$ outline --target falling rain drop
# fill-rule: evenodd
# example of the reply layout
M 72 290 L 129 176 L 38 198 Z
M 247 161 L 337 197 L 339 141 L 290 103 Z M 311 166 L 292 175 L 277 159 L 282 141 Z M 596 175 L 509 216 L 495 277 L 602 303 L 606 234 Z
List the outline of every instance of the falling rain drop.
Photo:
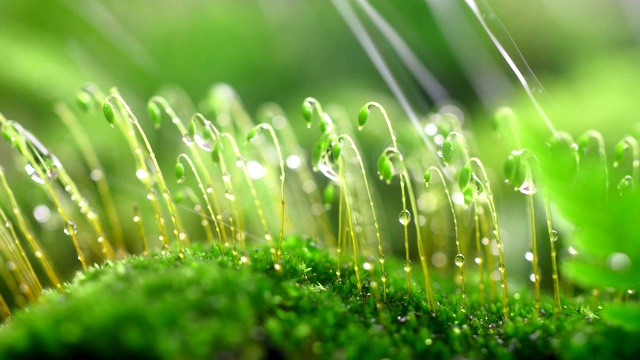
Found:
M 398 219 L 401 224 L 406 226 L 407 225 L 411 222 L 412 217 L 410 212 L 406 209 L 405 209 L 401 211 L 398 217 Z

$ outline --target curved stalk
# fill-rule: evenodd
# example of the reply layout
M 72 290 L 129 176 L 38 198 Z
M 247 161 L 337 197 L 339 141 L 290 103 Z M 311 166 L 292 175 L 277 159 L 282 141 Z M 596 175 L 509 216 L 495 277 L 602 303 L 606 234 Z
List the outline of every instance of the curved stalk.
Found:
M 193 162 L 189 156 L 184 153 L 180 153 L 177 158 L 178 164 L 182 158 L 186 161 L 194 175 L 199 188 L 206 205 L 208 211 L 210 215 L 214 222 L 215 222 L 214 214 L 204 185 L 201 180 L 200 176 Z M 212 236 L 208 236 L 209 242 L 212 247 L 214 243 Z M 184 175 L 178 179 L 178 182 L 184 182 Z M 210 230 L 206 225 L 205 228 L 207 231 L 208 235 Z M 193 199 L 196 204 L 199 203 Z
M 382 114 L 388 129 L 393 146 L 386 149 L 382 156 L 388 159 L 381 158 L 379 164 L 379 170 L 384 170 L 381 173 L 381 179 L 385 178 L 388 183 L 390 182 L 394 171 L 389 155 L 393 154 L 400 164 L 400 179 L 402 194 L 403 213 L 407 212 L 405 190 L 405 186 L 408 193 L 412 212 L 416 216 L 418 215 L 415 197 L 410 177 L 402 156 L 397 146 L 396 134 L 392 127 L 391 122 L 384 108 L 378 102 L 367 102 L 361 109 L 358 116 L 358 129 L 362 130 L 368 119 L 369 114 L 374 108 L 378 108 Z M 428 266 L 419 222 L 416 219 L 415 223 L 417 242 L 420 260 L 425 280 L 425 289 L 427 301 L 430 309 L 434 314 L 436 311 L 436 304 L 432 289 Z M 408 291 L 411 292 L 410 279 L 411 266 L 409 257 L 408 234 L 408 223 L 411 220 L 401 216 L 401 222 L 404 226 L 405 238 L 405 270 L 407 274 L 407 281 Z M 380 169 L 381 164 L 384 169 Z
M 338 141 L 346 140 L 349 144 L 351 148 L 355 153 L 360 167 L 370 207 L 372 213 L 379 253 L 379 261 L 381 265 L 381 279 L 383 286 L 383 299 L 386 303 L 387 295 L 385 264 L 385 257 L 383 252 L 382 243 L 378 222 L 373 200 L 367 178 L 366 172 L 362 158 L 352 138 L 346 134 L 338 135 Z
M 184 230 L 178 213 L 175 204 L 167 187 L 160 167 L 158 163 L 154 152 L 147 138 L 136 117 L 131 111 L 128 105 L 120 95 L 116 89 L 112 87 L 111 94 L 105 99 L 104 106 L 105 115 L 112 123 L 114 119 L 113 113 L 114 105 L 111 103 L 115 100 L 119 103 L 122 111 L 124 111 L 123 115 L 123 119 L 129 118 L 129 123 L 134 125 L 137 132 L 140 136 L 146 148 L 148 156 L 154 167 L 151 172 L 157 183 L 168 208 L 173 227 L 173 231 L 178 247 L 180 257 L 183 258 L 184 254 L 183 243 L 188 246 L 188 238 Z M 141 181 L 149 183 L 148 187 L 153 188 L 149 179 L 150 175 L 147 170 L 150 170 L 147 166 L 142 153 L 142 149 L 138 146 L 134 152 L 140 157 L 139 162 L 143 163 L 144 167 L 138 169 L 137 173 L 138 177 Z M 124 136 L 135 138 L 135 134 L 131 131 L 127 131 Z M 148 172 L 144 173 L 140 172 L 141 169 Z M 124 131 L 124 126 L 120 128 Z M 136 140 L 135 145 L 139 145 Z M 134 144 L 132 140 L 130 144 Z
M 281 219 L 279 237 L 278 246 L 276 254 L 276 265 L 278 265 L 278 270 L 281 270 L 281 264 L 282 246 L 285 218 L 285 164 L 278 139 L 272 126 L 263 122 L 252 129 L 247 137 L 247 141 L 252 141 L 259 130 L 267 129 L 274 143 L 278 157 L 281 175 L 280 177 L 281 209 Z
M 122 229 L 110 188 L 105 176 L 105 171 L 89 139 L 81 129 L 80 125 L 72 111 L 64 103 L 57 103 L 55 107 L 55 112 L 69 130 L 81 150 L 81 153 L 86 163 L 91 170 L 91 178 L 96 184 L 97 189 L 103 204 L 113 236 L 116 249 L 116 258 L 123 258 L 126 253 L 126 247 L 123 236 Z
M 148 103 L 148 110 L 156 128 L 160 127 L 162 122 L 161 113 L 161 108 L 170 118 L 172 123 L 176 126 L 189 150 L 191 156 L 197 169 L 205 180 L 207 196 L 213 207 L 209 213 L 214 224 L 221 246 L 221 251 L 223 255 L 225 251 L 224 244 L 228 244 L 227 231 L 219 224 L 222 219 L 220 207 L 212 187 L 213 182 L 209 173 L 200 155 L 195 147 L 188 145 L 191 144 L 189 136 L 189 132 L 166 99 L 159 96 L 153 96 Z M 193 121 L 198 118 L 206 119 L 200 113 L 195 113 L 190 121 Z
M 463 306 L 466 306 L 466 297 L 465 288 L 464 269 L 465 259 L 462 253 L 460 243 L 460 230 L 458 224 L 455 208 L 450 192 L 445 179 L 441 171 L 437 167 L 431 166 L 427 169 L 424 178 L 426 187 L 428 188 L 431 175 L 430 176 L 430 171 L 435 171 L 439 176 L 443 185 L 445 194 L 451 208 L 455 234 L 455 238 L 457 253 L 454 260 L 455 265 L 459 267 L 460 275 Z
M 137 226 L 138 232 L 140 237 L 143 256 L 148 257 L 149 253 L 146 235 L 145 233 L 141 215 L 139 209 L 138 204 L 134 202 L 133 207 L 133 212 L 134 214 L 133 221 Z
M 26 240 L 29 247 L 36 258 L 40 263 L 45 273 L 53 285 L 59 292 L 64 293 L 64 289 L 58 275 L 49 258 L 34 235 L 23 215 L 21 210 L 10 187 L 9 186 L 4 173 L 4 168 L 0 165 L 0 181 L 4 189 L 21 233 Z
M 496 237 L 496 242 L 498 250 L 499 260 L 498 269 L 501 274 L 501 282 L 503 302 L 503 315 L 505 320 L 509 320 L 508 292 L 507 285 L 506 268 L 504 263 L 503 248 L 500 233 L 500 229 L 497 214 L 497 209 L 495 205 L 493 192 L 492 192 L 489 178 L 482 163 L 478 158 L 473 157 L 470 158 L 470 162 L 475 164 L 480 170 L 485 182 L 484 184 L 487 197 L 489 201 L 488 203 L 494 227 L 494 233 Z

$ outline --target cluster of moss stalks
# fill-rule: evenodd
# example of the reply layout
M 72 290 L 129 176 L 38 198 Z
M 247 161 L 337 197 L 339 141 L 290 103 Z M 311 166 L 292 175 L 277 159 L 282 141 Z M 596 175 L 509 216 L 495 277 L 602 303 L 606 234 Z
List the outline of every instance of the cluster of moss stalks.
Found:
M 389 286 L 386 303 L 382 300 L 375 274 L 365 274 L 362 294 L 358 291 L 354 274 L 344 265 L 342 281 L 336 281 L 336 258 L 311 241 L 292 237 L 285 240 L 282 272 L 273 268 L 273 257 L 268 247 L 255 248 L 240 267 L 231 255 L 222 255 L 217 250 L 189 249 L 182 260 L 176 253 L 146 257 L 135 256 L 91 268 L 77 275 L 64 294 L 49 289 L 36 305 L 17 312 L 0 330 L 0 358 L 17 359 L 48 358 L 151 358 L 155 359 L 268 358 L 448 358 L 459 356 L 471 358 L 638 358 L 637 334 L 610 325 L 598 318 L 599 307 L 563 301 L 563 310 L 556 317 L 552 313 L 552 299 L 544 300 L 542 316 L 536 317 L 532 297 L 525 294 L 510 304 L 510 321 L 504 322 L 499 300 L 480 307 L 478 297 L 469 293 L 466 307 L 462 306 L 454 284 L 438 280 L 436 298 L 440 305 L 436 316 L 429 312 L 423 291 L 415 285 L 411 296 L 404 287 Z M 394 280 L 389 284 L 402 284 L 403 271 L 388 274 Z

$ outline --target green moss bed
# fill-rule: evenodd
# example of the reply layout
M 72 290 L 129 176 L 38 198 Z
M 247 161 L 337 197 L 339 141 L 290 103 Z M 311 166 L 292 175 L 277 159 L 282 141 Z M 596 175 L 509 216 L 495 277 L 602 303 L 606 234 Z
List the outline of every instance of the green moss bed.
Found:
M 640 333 L 619 328 L 601 319 L 598 313 L 600 307 L 595 300 L 563 301 L 563 310 L 557 317 L 552 314 L 550 298 L 543 301 L 543 316 L 535 317 L 533 299 L 527 292 L 510 303 L 510 321 L 503 321 L 501 303 L 494 302 L 481 306 L 476 291 L 470 288 L 466 308 L 462 308 L 455 284 L 440 281 L 435 293 L 439 304 L 437 315 L 429 314 L 423 292 L 415 285 L 411 296 L 406 289 L 403 270 L 389 272 L 388 298 L 384 303 L 378 274 L 364 274 L 362 294 L 358 291 L 354 275 L 345 267 L 342 282 L 335 278 L 336 258 L 310 241 L 291 237 L 285 243 L 284 268 L 280 273 L 273 268 L 273 259 L 267 248 L 256 248 L 248 254 L 249 262 L 239 267 L 231 253 L 221 256 L 217 250 L 190 250 L 183 261 L 175 254 L 144 257 L 134 256 L 79 273 L 63 294 L 48 290 L 38 303 L 18 312 L 0 331 L 0 359 L 80 358 L 199 359 L 329 358 L 333 359 L 474 358 L 504 359 L 541 358 L 595 359 L 610 358 L 640 358 Z

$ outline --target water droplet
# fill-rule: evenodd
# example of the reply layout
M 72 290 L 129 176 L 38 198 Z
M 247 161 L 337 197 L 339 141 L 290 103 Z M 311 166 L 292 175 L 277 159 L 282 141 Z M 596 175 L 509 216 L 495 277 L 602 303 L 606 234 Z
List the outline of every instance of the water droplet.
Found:
M 45 180 L 40 176 L 36 170 L 31 164 L 27 164 L 25 167 L 26 173 L 30 176 L 33 181 L 40 184 L 44 184 Z
M 384 254 L 381 254 L 379 258 L 379 262 L 382 264 L 386 263 L 385 262 L 385 258 Z
M 503 263 L 499 263 L 498 267 L 499 271 L 503 273 L 506 269 L 504 264 Z
M 525 181 L 517 190 L 521 192 L 522 194 L 531 195 L 535 194 L 537 192 L 537 188 L 533 182 Z
M 536 282 L 536 278 L 535 274 L 531 273 L 533 274 L 530 274 L 529 278 L 531 282 Z
M 69 236 L 77 233 L 77 226 L 73 222 L 69 220 L 65 226 L 64 231 L 65 234 Z
M 133 221 L 136 223 L 137 223 L 141 220 L 139 216 L 138 217 L 137 215 L 133 217 Z
M 182 138 L 182 141 L 189 147 L 193 145 L 193 140 L 189 134 L 185 134 Z
M 203 150 L 207 152 L 212 152 L 213 150 L 213 143 L 205 140 L 203 137 L 198 134 L 195 134 L 193 138 L 195 143 Z M 184 137 L 183 140 L 184 142 Z
M 405 209 L 401 211 L 398 217 L 398 219 L 401 224 L 406 226 L 407 225 L 411 222 L 412 217 L 410 212 L 406 209 Z
M 483 263 L 483 259 L 480 257 L 476 257 L 475 259 L 475 263 L 480 265 L 481 264 Z
M 281 264 L 275 264 L 274 266 L 275 270 L 280 271 L 282 270 L 282 268 Z
M 556 230 L 552 230 L 550 236 L 550 240 L 554 242 L 556 242 L 558 238 L 558 232 Z
M 33 215 L 37 222 L 40 223 L 44 223 L 50 220 L 51 216 L 51 212 L 49 208 L 45 205 L 40 204 L 35 207 L 33 211 Z
M 576 249 L 572 246 L 569 246 L 567 249 L 570 255 L 577 255 L 578 253 Z
M 533 259 L 534 257 L 532 252 L 526 252 L 525 255 L 525 259 L 530 262 L 534 260 Z
M 241 263 L 247 263 L 248 259 L 246 256 L 241 256 L 240 259 Z
M 621 196 L 625 194 L 628 190 L 632 188 L 633 184 L 633 180 L 631 176 L 627 175 L 619 182 L 618 187 L 618 189 L 620 193 Z
M 412 261 L 408 260 L 405 262 L 404 271 L 406 272 L 410 272 L 411 270 L 411 262 Z
M 461 267 L 464 265 L 465 261 L 465 257 L 461 254 L 457 254 L 454 258 L 454 262 L 456 266 Z
M 186 179 L 185 176 L 183 176 L 177 180 L 177 183 L 181 184 L 185 182 Z
M 326 150 L 320 155 L 320 159 L 317 165 L 317 169 L 321 172 L 328 178 L 337 182 L 339 182 L 339 177 L 338 172 L 334 169 L 335 161 L 333 160 L 332 147 L 328 146 Z
M 223 181 L 226 183 L 230 182 L 231 178 L 231 174 L 229 172 L 225 172 L 222 176 Z
M 264 236 L 265 240 L 269 242 L 272 241 L 272 237 L 271 233 L 266 233 Z M 275 249 L 274 250 L 275 252 Z
M 139 180 L 143 180 L 147 178 L 148 178 L 149 174 L 148 173 L 145 169 L 137 169 L 136 172 L 136 176 Z
M 225 191 L 225 197 L 230 201 L 234 201 L 235 199 L 235 195 L 229 191 Z

